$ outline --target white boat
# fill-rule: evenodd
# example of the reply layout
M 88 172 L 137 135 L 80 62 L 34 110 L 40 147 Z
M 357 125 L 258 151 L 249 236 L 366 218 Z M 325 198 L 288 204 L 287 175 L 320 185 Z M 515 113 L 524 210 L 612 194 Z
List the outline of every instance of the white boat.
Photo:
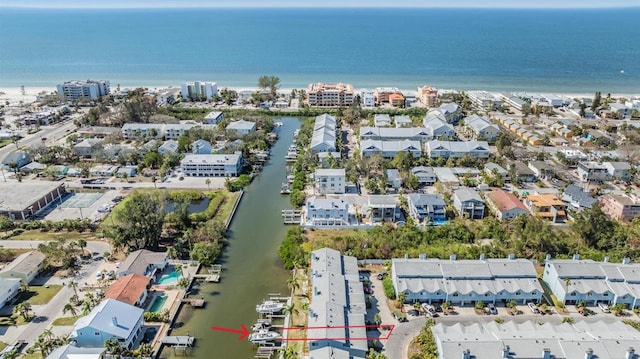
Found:
M 271 320 L 267 319 L 258 319 L 258 320 L 252 327 L 252 331 L 257 332 L 261 330 L 268 330 L 271 326 Z
M 268 300 L 267 300 L 262 303 L 258 305 L 256 305 L 256 309 L 257 313 L 266 314 L 272 314 L 281 312 L 284 308 L 284 303 L 281 303 L 276 301 Z
M 249 335 L 248 340 L 253 343 L 256 344 L 262 344 L 275 341 L 276 340 L 281 338 L 280 334 L 276 332 L 263 329 Z

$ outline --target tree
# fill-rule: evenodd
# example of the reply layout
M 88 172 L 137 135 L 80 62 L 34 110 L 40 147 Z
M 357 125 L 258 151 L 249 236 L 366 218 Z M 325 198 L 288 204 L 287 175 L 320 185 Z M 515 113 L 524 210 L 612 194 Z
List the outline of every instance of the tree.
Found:
M 81 253 L 82 256 L 84 253 L 84 248 L 86 248 L 87 244 L 86 240 L 82 239 L 78 239 L 77 241 L 77 245 L 80 249 Z
M 74 293 L 75 296 L 78 297 L 77 290 L 78 286 L 78 282 L 72 280 L 68 283 L 68 287 L 72 289 L 73 289 Z
M 280 81 L 279 77 L 275 76 L 271 76 L 266 75 L 262 76 L 258 79 L 258 86 L 263 89 L 270 89 L 272 97 L 276 95 L 276 92 L 279 87 Z
M 207 266 L 214 264 L 217 259 L 220 255 L 222 250 L 222 246 L 211 243 L 205 242 L 199 242 L 194 245 L 190 253 L 191 260 L 199 261 L 202 265 Z
M 77 315 L 77 311 L 75 307 L 72 304 L 68 303 L 63 307 L 63 314 L 65 314 L 68 312 L 74 317 L 78 316 Z
M 114 247 L 127 247 L 132 250 L 147 248 L 157 248 L 158 242 L 161 234 L 165 216 L 164 205 L 164 201 L 159 192 L 139 192 L 132 195 L 114 215 L 119 224 L 115 226 L 112 236 L 114 240 Z
M 300 289 L 300 284 L 297 278 L 292 278 L 287 280 L 287 284 L 288 288 L 294 292 Z
M 599 249 L 607 249 L 611 244 L 612 240 L 615 236 L 617 224 L 604 213 L 600 205 L 596 203 L 590 209 L 586 209 L 574 215 L 574 221 L 571 227 L 580 237 L 585 245 L 591 247 L 595 247 Z
M 374 316 L 374 322 L 377 324 L 375 325 L 379 325 L 382 321 L 380 313 L 376 313 Z
M 299 310 L 296 307 L 294 303 L 292 303 L 284 308 L 283 310 L 283 314 L 286 315 L 288 314 L 292 316 L 296 316 L 299 314 Z
M 205 183 L 209 190 L 210 190 L 210 187 L 211 181 L 208 177 L 205 181 Z
M 476 301 L 475 305 L 475 309 L 480 310 L 484 309 L 484 302 L 481 300 L 477 300 L 479 301 Z
M 14 305 L 13 313 L 22 316 L 25 321 L 27 321 L 31 318 L 32 314 L 32 308 L 30 303 L 25 301 L 20 303 L 18 303 L 15 307 Z

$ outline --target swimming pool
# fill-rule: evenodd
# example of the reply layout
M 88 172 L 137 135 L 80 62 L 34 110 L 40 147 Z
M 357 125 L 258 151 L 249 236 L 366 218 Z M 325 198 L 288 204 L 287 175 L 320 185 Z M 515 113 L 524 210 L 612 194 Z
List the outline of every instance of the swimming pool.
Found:
M 176 285 L 180 277 L 180 273 L 175 271 L 174 271 L 170 273 L 161 277 L 158 282 L 158 285 Z
M 162 294 L 164 295 L 156 296 L 154 299 L 151 305 L 148 310 L 150 312 L 160 312 L 163 306 L 167 299 L 167 295 Z

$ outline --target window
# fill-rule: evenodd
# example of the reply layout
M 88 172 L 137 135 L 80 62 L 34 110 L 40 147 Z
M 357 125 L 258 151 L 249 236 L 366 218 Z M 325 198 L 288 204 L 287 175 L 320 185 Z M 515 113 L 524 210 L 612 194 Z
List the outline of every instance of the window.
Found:
M 454 293 L 453 296 L 454 297 L 458 297 L 458 293 Z
M 98 332 L 94 332 L 95 337 L 96 336 L 99 336 L 101 334 Z

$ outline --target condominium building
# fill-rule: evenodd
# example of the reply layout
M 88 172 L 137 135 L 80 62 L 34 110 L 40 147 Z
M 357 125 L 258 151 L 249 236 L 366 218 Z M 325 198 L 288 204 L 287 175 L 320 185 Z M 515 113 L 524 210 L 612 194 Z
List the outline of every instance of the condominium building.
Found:
M 323 195 L 330 194 L 345 194 L 345 182 L 346 176 L 344 167 L 341 169 L 316 169 L 314 176 L 315 188 L 316 192 Z
M 240 153 L 235 154 L 187 154 L 181 161 L 181 168 L 186 176 L 203 177 L 236 177 L 241 173 L 243 165 L 242 157 Z
M 62 84 L 57 85 L 57 89 L 58 95 L 62 100 L 71 101 L 82 99 L 96 99 L 99 97 L 107 95 L 110 93 L 110 86 L 109 81 L 98 81 L 89 80 L 85 81 L 68 81 Z
M 640 202 L 628 196 L 615 194 L 606 194 L 601 200 L 602 210 L 613 219 L 631 221 L 640 215 Z
M 308 103 L 312 106 L 348 106 L 352 104 L 354 100 L 354 90 L 352 84 L 339 83 L 331 84 L 320 83 L 309 84 L 307 89 Z
M 218 88 L 217 83 L 213 82 L 206 82 L 196 81 L 194 82 L 186 82 L 181 85 L 181 94 L 183 98 L 195 100 L 196 99 L 203 98 L 208 100 L 217 95 L 218 93 Z
M 350 224 L 349 215 L 349 205 L 344 198 L 321 198 L 313 196 L 307 199 L 305 208 L 304 225 L 310 227 L 326 227 L 345 226 Z
M 374 90 L 375 103 L 376 102 L 377 104 L 390 103 L 390 96 L 393 94 L 398 94 L 402 96 L 402 92 L 397 88 L 393 87 L 379 87 Z M 404 97 L 402 97 L 403 102 L 404 101 Z
M 428 107 L 435 107 L 437 103 L 438 99 L 438 89 L 428 86 L 421 86 L 423 87 L 418 87 L 417 91 L 418 99 L 421 103 L 425 104 Z

